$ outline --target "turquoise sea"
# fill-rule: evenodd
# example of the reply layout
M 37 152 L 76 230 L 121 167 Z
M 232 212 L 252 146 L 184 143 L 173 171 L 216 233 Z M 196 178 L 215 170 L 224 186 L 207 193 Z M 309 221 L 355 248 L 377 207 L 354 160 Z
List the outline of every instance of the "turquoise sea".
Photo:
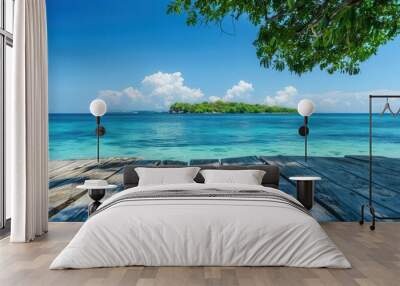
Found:
M 304 139 L 298 135 L 297 130 L 302 124 L 303 118 L 297 114 L 178 114 L 139 112 L 137 113 L 108 113 L 102 119 L 102 124 L 106 129 L 106 134 L 101 139 L 100 157 L 121 156 L 141 157 L 145 159 L 170 159 L 181 160 L 234 157 L 253 155 L 303 155 Z M 314 114 L 310 120 L 309 155 L 316 156 L 368 155 L 369 114 Z M 49 114 L 49 151 L 51 160 L 95 158 L 96 154 L 95 118 L 89 114 Z M 374 154 L 392 157 L 400 157 L 400 117 L 396 119 L 389 115 L 374 115 Z

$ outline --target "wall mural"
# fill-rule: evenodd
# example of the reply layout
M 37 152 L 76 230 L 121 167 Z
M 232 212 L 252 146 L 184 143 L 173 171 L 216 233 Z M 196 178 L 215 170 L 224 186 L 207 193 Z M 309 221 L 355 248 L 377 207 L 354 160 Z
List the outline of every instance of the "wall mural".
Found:
M 218 23 L 186 25 L 186 14 L 167 13 L 169 1 L 47 0 L 49 44 L 49 91 L 50 221 L 81 221 L 87 219 L 87 206 L 91 201 L 84 190 L 74 188 L 86 179 L 106 179 L 118 188 L 108 191 L 107 196 L 122 189 L 122 168 L 138 159 L 147 164 L 179 164 L 212 162 L 260 164 L 265 162 L 279 165 L 283 173 L 281 188 L 295 195 L 295 183 L 286 178 L 295 175 L 316 174 L 324 179 L 317 184 L 316 203 L 312 211 L 320 221 L 339 220 L 359 220 L 359 205 L 365 202 L 368 193 L 368 94 L 400 94 L 398 77 L 400 73 L 399 38 L 379 47 L 377 54 L 361 64 L 359 73 L 351 75 L 338 71 L 332 74 L 317 67 L 300 75 L 287 68 L 282 71 L 263 67 L 256 53 L 257 45 L 253 44 L 259 30 L 244 14 L 237 20 L 227 17 Z M 378 207 L 381 212 L 400 215 L 395 197 L 396 167 L 400 166 L 398 146 L 400 142 L 399 118 L 386 114 L 374 118 L 374 152 L 380 156 L 377 160 L 376 187 Z M 297 133 L 304 120 L 297 110 L 298 101 L 306 98 L 312 100 L 317 110 L 309 119 L 308 162 L 304 161 L 304 138 Z M 104 127 L 99 146 L 100 166 L 96 161 L 97 154 L 96 119 L 90 112 L 90 103 L 96 99 L 102 99 L 108 107 L 99 124 Z M 385 101 L 374 101 L 373 112 L 379 112 L 384 108 Z M 393 99 L 390 103 L 395 112 L 400 106 L 400 101 Z M 386 195 L 394 199 L 383 201 Z

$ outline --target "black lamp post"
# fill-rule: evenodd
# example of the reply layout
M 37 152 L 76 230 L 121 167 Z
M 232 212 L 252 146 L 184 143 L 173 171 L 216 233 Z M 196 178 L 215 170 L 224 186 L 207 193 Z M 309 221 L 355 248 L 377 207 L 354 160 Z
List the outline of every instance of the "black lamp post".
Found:
M 304 117 L 304 125 L 300 127 L 298 131 L 300 135 L 304 137 L 304 159 L 306 163 L 307 161 L 308 143 L 307 138 L 309 133 L 308 122 L 308 118 L 313 114 L 315 110 L 315 106 L 313 102 L 311 100 L 307 99 L 302 99 L 298 104 L 298 111 L 300 115 Z
M 99 164 L 99 159 L 100 137 L 104 135 L 106 131 L 104 127 L 100 125 L 101 117 L 105 114 L 107 110 L 107 106 L 105 102 L 100 99 L 96 99 L 91 102 L 90 106 L 90 110 L 92 114 L 96 117 L 96 124 L 97 126 L 95 132 L 96 132 L 97 140 L 97 161 Z

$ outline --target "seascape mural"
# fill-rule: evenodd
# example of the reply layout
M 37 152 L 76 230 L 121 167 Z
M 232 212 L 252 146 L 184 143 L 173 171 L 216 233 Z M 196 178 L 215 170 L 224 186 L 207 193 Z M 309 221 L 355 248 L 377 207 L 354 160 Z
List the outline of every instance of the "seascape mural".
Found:
M 232 158 L 252 163 L 264 156 L 272 158 L 269 163 L 280 157 L 279 165 L 288 160 L 300 160 L 304 152 L 304 139 L 297 133 L 304 120 L 297 112 L 297 103 L 306 97 L 315 103 L 316 113 L 310 117 L 309 156 L 319 158 L 333 158 L 310 168 L 321 175 L 326 175 L 322 170 L 338 167 L 336 176 L 350 176 L 357 186 L 355 202 L 319 201 L 314 212 L 322 220 L 356 220 L 358 209 L 342 211 L 363 201 L 368 183 L 364 165 L 357 165 L 361 160 L 340 165 L 342 158 L 368 155 L 368 94 L 400 94 L 400 55 L 398 51 L 400 39 L 396 38 L 379 48 L 376 55 L 361 63 L 359 73 L 351 75 L 337 71 L 332 74 L 317 67 L 300 75 L 286 68 L 280 71 L 262 66 L 256 52 L 257 48 L 253 43 L 258 34 L 258 27 L 252 24 L 245 14 L 235 21 L 228 17 L 218 25 L 212 23 L 189 26 L 185 14 L 167 13 L 168 5 L 173 1 L 49 0 L 47 4 L 49 43 L 49 113 L 50 201 L 50 219 L 54 221 L 78 221 L 87 219 L 86 207 L 90 199 L 74 187 L 85 179 L 101 177 L 119 185 L 115 191 L 121 191 L 122 167 L 138 159 L 187 163 L 192 160 Z M 400 119 L 387 114 L 374 120 L 374 154 L 395 159 L 400 157 Z M 100 120 L 106 131 L 100 142 L 100 156 L 105 168 L 99 168 L 94 161 L 96 154 L 95 117 L 89 113 L 90 102 L 98 97 L 107 103 L 107 112 Z M 326 191 L 348 190 L 347 183 L 327 182 Z M 376 101 L 372 110 L 379 114 L 385 102 Z M 281 185 L 293 193 L 294 185 L 287 181 Z M 400 100 L 391 100 L 394 111 L 400 107 Z M 396 212 L 392 207 L 382 204 L 382 211 Z M 293 174 L 308 173 L 299 167 Z M 392 166 L 400 166 L 397 160 Z M 349 175 L 350 168 L 356 170 Z M 380 182 L 381 189 L 386 182 Z

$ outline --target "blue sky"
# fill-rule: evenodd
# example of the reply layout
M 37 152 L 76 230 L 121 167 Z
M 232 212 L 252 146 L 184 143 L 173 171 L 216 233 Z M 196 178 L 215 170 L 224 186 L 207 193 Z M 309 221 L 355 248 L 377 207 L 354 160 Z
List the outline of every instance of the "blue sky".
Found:
M 165 110 L 171 102 L 178 101 L 198 102 L 218 99 L 295 106 L 300 99 L 307 98 L 314 100 L 319 112 L 367 112 L 367 94 L 372 93 L 400 93 L 400 55 L 399 50 L 400 38 L 381 48 L 377 55 L 362 65 L 361 74 L 354 76 L 339 74 L 332 75 L 317 70 L 299 77 L 287 71 L 281 72 L 260 67 L 252 44 L 258 30 L 243 19 L 233 25 L 229 20 L 224 25 L 224 30 L 234 32 L 234 36 L 223 33 L 218 26 L 186 26 L 184 16 L 166 15 L 166 8 L 168 0 L 47 0 L 49 51 L 49 109 L 51 113 L 59 112 L 78 113 L 87 112 L 90 101 L 98 97 L 106 100 L 111 111 L 150 110 Z

